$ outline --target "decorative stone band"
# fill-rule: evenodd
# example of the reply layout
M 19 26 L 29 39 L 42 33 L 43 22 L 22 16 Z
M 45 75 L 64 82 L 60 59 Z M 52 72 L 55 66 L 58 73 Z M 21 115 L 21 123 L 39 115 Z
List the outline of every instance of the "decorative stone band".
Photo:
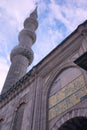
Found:
M 33 60 L 34 56 L 33 52 L 31 48 L 28 48 L 28 49 L 21 46 L 16 46 L 12 51 L 10 55 L 11 62 L 13 58 L 14 57 L 18 55 L 21 55 L 26 57 L 29 61 L 29 64 L 31 64 Z
M 35 25 L 35 29 L 37 29 L 38 25 L 38 24 L 37 20 L 32 18 L 33 19 L 27 18 L 24 22 L 24 28 L 29 28 L 30 27 L 30 23 Z
M 27 39 L 27 37 L 32 39 L 33 44 L 36 40 L 36 34 L 33 32 L 27 29 L 24 29 L 19 33 L 18 40 L 21 42 L 19 43 L 23 42 L 23 38 L 25 41 L 25 36 Z M 29 41 L 28 45 L 30 43 Z
M 31 70 L 24 76 L 18 81 L 17 80 L 16 84 L 12 85 L 9 90 L 4 93 L 0 95 L 0 108 L 1 108 L 7 103 L 11 100 L 19 93 L 25 89 L 27 86 L 28 88 L 28 85 L 24 85 L 24 84 L 28 84 L 26 83 L 31 84 L 31 82 L 33 82 L 35 80 L 36 68 L 34 68 Z

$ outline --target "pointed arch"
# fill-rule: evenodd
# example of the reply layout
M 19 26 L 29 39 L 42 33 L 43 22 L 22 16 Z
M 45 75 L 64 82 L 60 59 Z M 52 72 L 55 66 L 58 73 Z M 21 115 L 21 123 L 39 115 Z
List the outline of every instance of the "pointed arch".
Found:
M 45 124 L 40 126 L 42 127 L 41 128 L 44 130 L 47 128 L 48 130 L 49 128 L 49 127 L 48 123 L 49 125 L 48 120 L 48 96 L 50 92 L 51 87 L 53 83 L 57 77 L 59 75 L 65 70 L 67 70 L 69 68 L 77 68 L 80 72 L 81 70 L 81 72 L 83 75 L 84 77 L 84 72 L 80 69 L 74 64 L 72 62 L 68 62 L 65 64 L 63 64 L 59 67 L 55 68 L 55 70 L 54 70 L 49 78 L 46 83 L 45 86 L 42 87 L 44 87 L 42 93 L 42 101 L 45 101 L 42 103 L 42 107 L 41 112 L 45 114 L 42 116 L 41 117 L 42 120 L 45 121 L 41 124 Z M 46 122 L 47 123 L 43 123 L 45 122 Z
M 68 110 L 72 107 L 76 105 L 77 103 L 81 102 L 82 97 L 86 95 L 87 94 L 86 91 L 86 87 L 84 78 L 81 72 L 76 68 L 69 68 L 67 69 L 66 69 L 59 74 L 56 78 L 51 86 L 51 88 L 49 92 L 48 99 L 48 109 L 49 113 L 48 115 L 49 121 L 57 117 L 64 112 Z M 59 82 L 60 79 L 60 84 Z
M 0 118 L 0 130 L 1 130 L 2 126 L 2 124 L 4 120 L 3 118 Z
M 25 105 L 25 102 L 21 102 L 21 103 L 16 109 L 13 122 L 12 129 L 13 130 L 21 130 L 22 126 L 23 117 Z

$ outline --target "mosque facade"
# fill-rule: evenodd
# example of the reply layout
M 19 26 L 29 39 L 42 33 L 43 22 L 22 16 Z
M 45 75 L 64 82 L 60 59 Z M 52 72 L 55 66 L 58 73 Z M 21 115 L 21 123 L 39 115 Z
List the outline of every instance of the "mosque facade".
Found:
M 20 32 L 18 37 L 19 43 L 12 51 L 10 55 L 11 65 L 5 82 L 0 96 L 0 130 L 87 130 L 87 86 L 86 88 L 87 82 L 87 72 L 75 64 L 74 62 L 76 59 L 87 51 L 87 21 L 78 26 L 77 29 L 64 40 L 51 52 L 35 66 L 26 74 L 27 67 L 32 63 L 34 57 L 33 52 L 31 48 L 35 41 L 36 37 L 35 31 L 38 27 L 37 16 L 37 7 L 31 14 L 29 18 L 24 21 L 24 29 Z

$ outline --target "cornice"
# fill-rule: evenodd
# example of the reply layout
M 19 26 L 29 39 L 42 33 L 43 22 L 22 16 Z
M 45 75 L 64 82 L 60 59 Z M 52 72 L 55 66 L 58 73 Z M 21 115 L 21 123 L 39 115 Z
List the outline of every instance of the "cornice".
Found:
M 1 95 L 0 96 L 0 108 L 1 108 L 9 102 L 15 97 L 22 91 L 26 88 L 29 87 L 28 84 L 30 85 L 35 79 L 35 73 L 36 75 L 35 68 L 34 68 L 30 71 L 17 82 L 13 85 L 11 87 L 9 90 Z

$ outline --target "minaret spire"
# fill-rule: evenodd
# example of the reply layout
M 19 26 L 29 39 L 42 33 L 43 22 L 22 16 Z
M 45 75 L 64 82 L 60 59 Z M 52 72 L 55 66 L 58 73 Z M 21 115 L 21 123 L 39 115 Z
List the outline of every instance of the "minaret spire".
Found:
M 25 18 L 24 25 L 24 29 L 21 31 L 20 32 L 18 37 L 19 43 L 12 51 L 10 55 L 11 63 L 11 64 L 6 80 L 2 90 L 2 94 L 9 90 L 13 84 L 15 84 L 20 78 L 26 74 L 27 68 L 32 62 L 34 57 L 33 51 L 32 51 L 31 47 L 34 43 L 36 41 L 36 37 L 35 30 L 36 30 L 38 26 L 37 17 L 37 6 L 34 11 L 30 14 L 30 18 L 29 16 L 26 20 Z

